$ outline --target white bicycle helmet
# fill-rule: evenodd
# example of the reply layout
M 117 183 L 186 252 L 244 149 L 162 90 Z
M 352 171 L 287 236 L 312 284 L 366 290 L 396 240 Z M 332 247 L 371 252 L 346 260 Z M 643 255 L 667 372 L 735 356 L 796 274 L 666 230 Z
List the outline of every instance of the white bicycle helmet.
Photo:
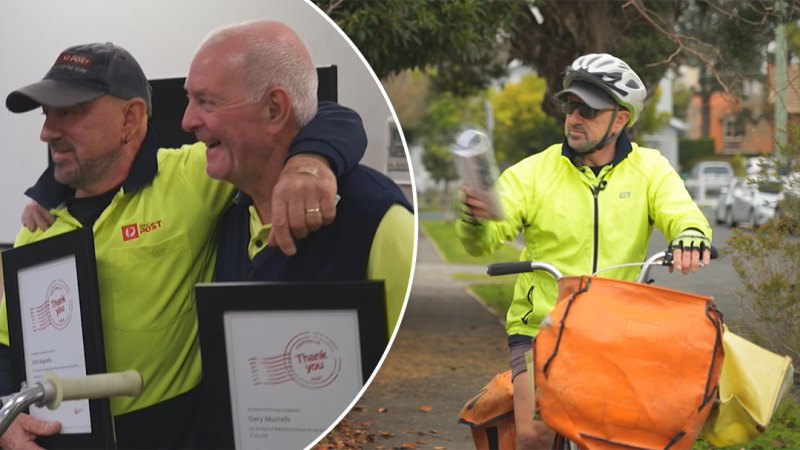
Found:
M 641 79 L 630 67 L 627 63 L 612 55 L 604 53 L 593 53 L 578 57 L 571 65 L 566 68 L 563 81 L 564 89 L 568 88 L 574 81 L 581 80 L 592 84 L 600 88 L 611 96 L 620 105 L 630 112 L 630 118 L 626 127 L 632 126 L 638 119 L 643 109 L 644 101 L 646 97 L 646 89 Z

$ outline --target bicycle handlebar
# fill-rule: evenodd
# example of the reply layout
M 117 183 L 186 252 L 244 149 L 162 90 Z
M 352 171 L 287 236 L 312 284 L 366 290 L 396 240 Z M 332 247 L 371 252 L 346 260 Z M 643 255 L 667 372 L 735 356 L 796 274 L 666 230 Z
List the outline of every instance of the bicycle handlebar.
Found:
M 537 270 L 543 270 L 549 272 L 556 280 L 562 276 L 559 270 L 550 264 L 528 261 L 521 261 L 519 262 L 511 262 L 490 264 L 487 268 L 487 274 L 493 276 L 513 274 L 527 272 Z
M 60 379 L 51 372 L 43 376 L 43 381 L 53 383 L 55 393 L 51 396 L 46 396 L 42 403 L 52 410 L 57 409 L 63 401 L 82 399 L 94 399 L 118 396 L 137 396 L 141 393 L 142 385 L 141 375 L 136 371 L 130 370 L 125 372 L 97 374 L 84 377 L 69 379 Z
M 52 410 L 57 409 L 63 401 L 81 399 L 94 399 L 117 396 L 137 396 L 141 393 L 142 385 L 141 375 L 136 371 L 130 370 L 123 372 L 88 375 L 84 377 L 65 379 L 58 378 L 55 374 L 48 373 L 43 376 L 42 380 L 29 387 L 25 387 L 16 393 L 2 397 L 2 406 L 0 410 L 0 436 L 2 436 L 17 416 L 31 405 L 45 406 Z
M 547 263 L 532 261 L 519 261 L 515 262 L 494 263 L 487 266 L 487 274 L 491 276 L 508 275 L 542 270 L 548 272 L 557 280 L 562 277 L 561 272 L 555 267 Z M 641 282 L 646 280 L 649 274 L 650 267 L 653 265 L 659 265 L 668 266 L 672 265 L 672 256 L 666 252 L 662 251 L 653 255 L 641 263 L 641 269 L 636 281 Z M 718 249 L 710 245 L 709 250 L 711 259 L 717 259 L 719 255 Z M 632 263 L 628 265 L 636 265 L 640 263 Z

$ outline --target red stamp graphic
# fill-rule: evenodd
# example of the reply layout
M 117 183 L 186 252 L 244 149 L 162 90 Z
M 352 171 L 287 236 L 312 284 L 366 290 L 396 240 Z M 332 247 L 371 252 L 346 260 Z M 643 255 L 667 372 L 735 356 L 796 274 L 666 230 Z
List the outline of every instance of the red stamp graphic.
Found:
M 338 348 L 331 338 L 321 333 L 315 332 L 305 332 L 297 335 L 290 340 L 283 355 L 271 357 L 253 357 L 249 359 L 250 370 L 254 385 L 265 385 L 279 384 L 292 380 L 299 385 L 307 388 L 316 389 L 330 385 L 337 378 L 342 366 L 341 358 L 338 354 Z
M 51 326 L 58 330 L 62 330 L 68 326 L 72 317 L 73 303 L 71 294 L 68 285 L 60 280 L 55 280 L 50 283 L 47 290 L 45 301 L 40 305 L 30 309 L 30 312 L 33 325 L 33 331 L 39 331 Z

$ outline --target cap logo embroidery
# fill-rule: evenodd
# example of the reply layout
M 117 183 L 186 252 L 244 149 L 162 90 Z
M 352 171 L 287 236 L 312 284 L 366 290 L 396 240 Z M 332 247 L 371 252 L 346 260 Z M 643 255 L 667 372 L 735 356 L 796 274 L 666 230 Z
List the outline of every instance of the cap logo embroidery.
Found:
M 60 65 L 62 69 L 71 70 L 77 72 L 86 73 L 93 62 L 92 58 L 82 55 L 67 53 L 62 53 L 56 61 L 54 65 Z
M 92 64 L 92 59 L 87 56 L 67 53 L 62 53 L 59 57 L 55 63 L 71 64 L 83 66 L 88 66 Z

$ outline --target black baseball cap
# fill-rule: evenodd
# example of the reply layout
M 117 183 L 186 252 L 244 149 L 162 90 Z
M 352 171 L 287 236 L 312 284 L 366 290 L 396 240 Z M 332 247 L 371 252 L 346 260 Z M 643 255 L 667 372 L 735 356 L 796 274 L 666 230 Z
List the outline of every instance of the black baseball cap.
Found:
M 555 94 L 555 98 L 559 100 L 565 100 L 567 94 L 571 93 L 579 97 L 589 106 L 594 109 L 600 110 L 610 108 L 616 104 L 615 100 L 601 88 L 591 83 L 583 81 L 574 81 L 569 87 Z
M 89 101 L 105 95 L 109 95 L 123 99 L 142 98 L 146 103 L 148 116 L 152 116 L 151 87 L 139 64 L 128 51 L 111 43 L 94 43 L 70 47 L 60 54 L 52 67 L 41 81 L 26 86 L 12 92 L 6 97 L 6 106 L 11 112 L 18 113 L 26 112 L 42 106 L 57 107 L 66 107 Z

